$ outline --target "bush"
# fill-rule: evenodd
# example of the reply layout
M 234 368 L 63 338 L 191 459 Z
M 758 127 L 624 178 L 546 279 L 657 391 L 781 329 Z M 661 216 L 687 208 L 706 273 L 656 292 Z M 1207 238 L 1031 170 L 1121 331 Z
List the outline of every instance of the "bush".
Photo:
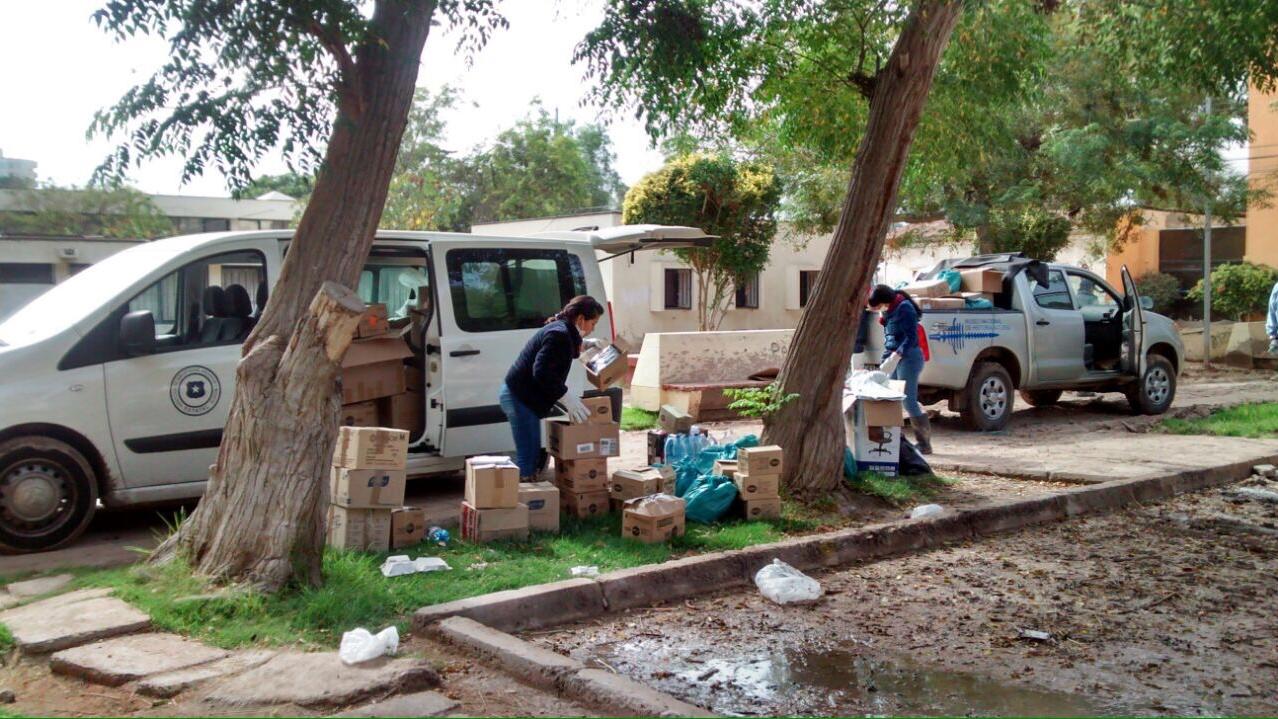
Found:
M 1180 281 L 1172 275 L 1156 272 L 1150 272 L 1134 280 L 1139 294 L 1143 297 L 1149 297 L 1153 303 L 1153 310 L 1164 315 L 1169 314 L 1174 305 L 1181 297 Z
M 1222 265 L 1211 272 L 1212 294 L 1212 310 L 1228 318 L 1241 321 L 1249 315 L 1262 314 L 1266 311 L 1271 290 L 1278 278 L 1278 272 L 1267 266 L 1244 262 L 1234 264 Z M 1198 302 L 1203 300 L 1203 287 L 1200 279 L 1187 295 L 1188 299 Z

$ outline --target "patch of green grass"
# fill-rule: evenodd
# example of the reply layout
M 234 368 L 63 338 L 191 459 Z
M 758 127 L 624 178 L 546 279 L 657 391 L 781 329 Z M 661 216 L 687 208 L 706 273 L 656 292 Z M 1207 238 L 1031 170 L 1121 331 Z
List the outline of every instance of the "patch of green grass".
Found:
M 902 507 L 918 503 L 922 500 L 931 499 L 949 484 L 953 484 L 955 480 L 929 475 L 905 477 L 889 477 L 875 473 L 863 473 L 849 483 L 853 488 L 865 494 L 877 497 L 897 507 Z
M 0 655 L 6 654 L 14 648 L 14 640 L 10 632 L 4 624 L 0 623 Z
M 1220 410 L 1207 417 L 1186 420 L 1171 418 L 1162 421 L 1160 426 L 1162 430 L 1174 434 L 1205 434 L 1223 436 L 1257 438 L 1272 438 L 1278 435 L 1278 403 L 1258 403 L 1237 406 Z
M 648 430 L 655 428 L 657 426 L 658 412 L 650 411 L 628 406 L 623 406 L 620 428 L 625 431 Z

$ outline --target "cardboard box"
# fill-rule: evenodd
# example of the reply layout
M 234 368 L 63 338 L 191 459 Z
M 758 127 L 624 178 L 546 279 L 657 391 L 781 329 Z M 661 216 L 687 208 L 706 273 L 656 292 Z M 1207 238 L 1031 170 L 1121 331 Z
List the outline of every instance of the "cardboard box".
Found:
M 774 445 L 742 448 L 737 453 L 737 475 L 780 475 L 783 471 L 783 452 L 781 447 Z
M 672 405 L 664 405 L 659 409 L 658 424 L 661 429 L 671 434 L 688 433 L 692 425 L 692 418 L 690 414 Z
M 423 372 L 422 368 L 406 364 L 404 368 L 405 384 L 405 388 L 408 393 L 420 393 L 423 389 L 424 385 Z
M 1002 283 L 1004 274 L 1001 270 L 989 269 L 973 269 L 959 272 L 962 279 L 962 290 L 968 292 L 974 292 L 996 294 L 1002 292 Z
M 356 469 L 333 467 L 330 474 L 330 496 L 332 504 L 349 508 L 368 508 L 389 509 L 403 505 L 406 485 L 406 472 L 402 469 L 391 470 L 383 469 Z
M 966 305 L 966 301 L 961 297 L 942 297 L 938 298 L 920 298 L 918 301 L 921 308 L 925 310 L 948 311 L 965 309 Z
M 744 500 L 744 515 L 747 520 L 753 520 L 774 518 L 780 518 L 781 514 L 781 499 L 774 497 L 772 498 L 763 498 L 748 500 Z
M 479 509 L 463 501 L 461 505 L 460 527 L 462 539 L 469 541 L 483 543 L 508 539 L 527 540 L 529 533 L 529 511 L 527 505 L 521 504 L 508 508 Z
M 382 337 L 352 342 L 343 358 L 341 375 L 343 404 L 351 404 L 399 394 L 406 392 L 403 360 L 412 356 L 412 351 L 401 337 Z
M 508 456 L 480 456 L 466 459 L 464 498 L 465 502 L 477 509 L 514 508 L 519 502 L 519 469 Z
M 661 493 L 674 495 L 677 476 L 674 468 L 667 465 L 661 465 L 650 468 L 661 474 L 662 482 L 660 490 Z
M 858 416 L 864 415 L 867 426 L 893 427 L 903 426 L 904 422 L 902 400 L 880 400 L 856 399 Z
M 602 390 L 623 379 L 628 371 L 628 360 L 625 351 L 614 343 L 601 351 L 594 353 L 588 358 L 583 358 L 583 362 L 586 366 L 587 380 L 598 389 Z
M 631 538 L 644 543 L 654 543 L 663 542 L 684 534 L 685 530 L 685 500 L 666 494 L 659 494 L 624 502 L 622 513 L 622 536 Z
M 340 425 L 345 426 L 375 427 L 380 425 L 379 418 L 378 405 L 377 401 L 367 401 L 343 406 L 341 410 Z
M 899 471 L 900 440 L 903 429 L 898 426 L 869 426 L 858 417 L 854 430 L 853 453 L 857 463 L 858 471 L 874 472 L 886 476 L 896 476 Z
M 916 299 L 921 298 L 943 297 L 951 293 L 950 287 L 947 281 L 942 279 L 921 281 L 906 286 L 902 289 Z
M 384 425 L 390 427 L 407 431 L 412 435 L 420 432 L 423 424 L 424 404 L 424 396 L 419 393 L 410 391 L 381 399 L 376 402 Z
M 612 404 L 610 397 L 605 396 L 599 397 L 582 398 L 582 402 L 590 413 L 587 423 L 604 425 L 613 423 Z
M 737 475 L 733 478 L 738 490 L 739 496 L 744 500 L 779 498 L 780 477 L 776 475 Z
M 585 518 L 607 514 L 610 509 L 610 496 L 607 491 L 600 491 L 581 493 L 573 492 L 560 488 L 560 501 L 563 512 L 571 516 Z
M 356 338 L 367 338 L 385 335 L 389 329 L 387 308 L 385 304 L 379 303 L 369 303 L 361 318 L 355 334 Z
M 581 493 L 607 491 L 609 478 L 606 459 L 594 459 L 564 460 L 556 458 L 554 462 L 555 472 L 555 484 L 560 488 L 576 493 Z
M 660 470 L 650 467 L 626 470 L 619 470 L 613 473 L 609 485 L 609 493 L 612 498 L 623 501 L 661 493 L 666 482 Z
M 647 460 L 650 465 L 660 464 L 664 464 L 664 444 L 669 434 L 666 430 L 649 430 L 646 436 L 647 440 Z
M 403 507 L 391 510 L 391 548 L 395 549 L 412 546 L 421 543 L 425 538 L 427 529 L 424 509 L 412 507 Z
M 333 458 L 333 466 L 354 469 L 404 469 L 406 464 L 408 440 L 408 432 L 398 429 L 379 427 L 340 427 Z
M 539 482 L 537 483 L 523 483 L 519 485 L 519 503 L 527 506 L 529 514 L 529 526 L 532 531 L 558 532 L 560 527 L 560 493 L 558 488 L 550 482 Z
M 335 548 L 359 551 L 384 552 L 390 550 L 391 526 L 391 512 L 387 509 L 368 509 L 352 508 L 330 505 L 328 509 L 326 530 L 327 544 Z
M 601 424 L 572 424 L 562 419 L 548 421 L 549 426 L 548 451 L 554 457 L 567 460 L 601 458 L 619 456 L 619 425 L 615 423 Z
M 714 474 L 724 476 L 730 478 L 734 478 L 738 470 L 738 462 L 735 460 L 716 460 L 714 464 Z

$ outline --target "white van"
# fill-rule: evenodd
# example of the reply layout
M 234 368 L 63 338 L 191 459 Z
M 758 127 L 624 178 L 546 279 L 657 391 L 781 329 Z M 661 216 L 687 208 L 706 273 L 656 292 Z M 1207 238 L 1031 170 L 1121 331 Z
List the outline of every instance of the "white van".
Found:
M 242 342 L 257 321 L 288 247 L 292 231 L 255 231 L 190 235 L 155 241 L 119 252 L 47 291 L 0 325 L 0 549 L 20 552 L 47 549 L 69 542 L 85 528 L 99 505 L 118 507 L 193 499 L 201 495 L 228 415 Z M 507 369 L 528 338 L 572 296 L 589 293 L 608 307 L 598 262 L 638 250 L 702 245 L 710 239 L 696 228 L 645 225 L 514 237 L 415 232 L 379 232 L 357 290 L 364 301 L 385 303 L 392 317 L 406 312 L 424 280 L 430 292 L 430 321 L 416 351 L 423 374 L 424 429 L 413 439 L 408 468 L 411 476 L 456 469 L 467 455 L 513 450 L 513 441 L 496 397 Z M 575 367 L 568 384 L 578 392 L 585 386 L 583 368 Z M 611 313 L 598 323 L 595 334 L 607 339 L 612 327 Z

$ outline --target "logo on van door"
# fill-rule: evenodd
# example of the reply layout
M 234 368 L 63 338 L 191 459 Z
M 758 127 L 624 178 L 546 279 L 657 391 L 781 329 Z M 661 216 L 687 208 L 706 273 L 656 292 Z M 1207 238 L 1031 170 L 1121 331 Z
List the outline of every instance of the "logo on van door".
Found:
M 220 398 L 221 388 L 217 376 L 208 368 L 201 366 L 192 366 L 181 369 L 174 377 L 170 386 L 170 398 L 177 411 L 189 416 L 197 416 L 206 414 L 215 408 Z

